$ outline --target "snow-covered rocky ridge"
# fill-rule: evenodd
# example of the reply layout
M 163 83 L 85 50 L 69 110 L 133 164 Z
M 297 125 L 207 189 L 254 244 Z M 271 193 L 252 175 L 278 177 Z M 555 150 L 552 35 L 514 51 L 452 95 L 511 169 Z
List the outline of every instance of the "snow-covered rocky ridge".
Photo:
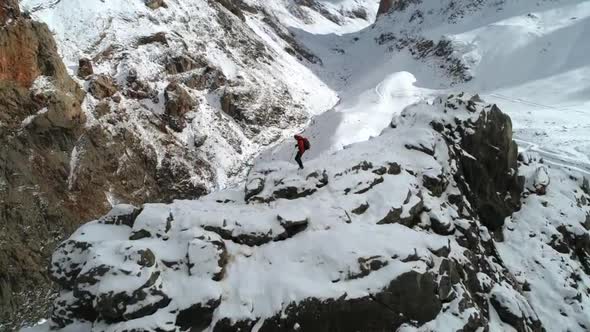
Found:
M 55 247 L 84 221 L 96 218 L 120 203 L 170 202 L 174 199 L 190 199 L 240 181 L 249 168 L 252 157 L 268 146 L 305 126 L 311 114 L 322 112 L 337 102 L 337 96 L 307 66 L 321 66 L 321 60 L 302 46 L 278 20 L 279 9 L 288 7 L 308 23 L 326 22 L 332 27 L 367 26 L 376 12 L 364 12 L 355 1 L 344 7 L 326 4 L 281 2 L 271 10 L 265 2 L 168 0 L 164 1 L 74 0 L 0 0 L 0 192 L 0 287 L 0 330 L 44 316 L 49 296 L 46 260 Z
M 590 326 L 589 262 L 590 194 L 587 179 L 547 166 L 532 153 L 517 156 L 510 119 L 493 105 L 486 105 L 477 97 L 460 94 L 408 107 L 380 136 L 306 163 L 306 169 L 298 172 L 293 164 L 282 162 L 257 164 L 248 176 L 244 190 L 224 190 L 192 201 L 178 200 L 170 204 L 145 204 L 141 208 L 125 205 L 115 207 L 110 213 L 81 227 L 55 251 L 50 268 L 52 278 L 62 288 L 49 322 L 32 331 L 56 328 L 65 331 L 168 331 L 187 330 L 231 331 L 240 330 L 267 331 L 437 331 L 489 329 L 493 331 L 581 331 Z

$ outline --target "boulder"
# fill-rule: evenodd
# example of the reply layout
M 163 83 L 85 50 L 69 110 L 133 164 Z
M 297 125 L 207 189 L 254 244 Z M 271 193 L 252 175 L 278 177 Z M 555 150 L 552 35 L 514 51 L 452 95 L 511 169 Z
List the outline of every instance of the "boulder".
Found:
M 490 299 L 490 302 L 498 314 L 501 320 L 515 328 L 518 331 L 527 331 L 540 332 L 544 330 L 538 318 L 524 297 L 519 294 L 515 294 L 514 290 L 511 291 L 505 287 L 496 286 L 492 291 Z
M 79 78 L 84 79 L 89 76 L 94 74 L 92 62 L 90 59 L 86 58 L 81 58 L 80 60 L 79 58 L 78 74 L 77 74 Z
M 144 0 L 145 5 L 151 9 L 155 10 L 156 9 L 163 7 L 163 8 L 167 8 L 167 6 L 164 0 Z
M 154 34 L 146 36 L 139 37 L 137 40 L 137 46 L 147 45 L 148 44 L 159 43 L 163 45 L 168 46 L 168 42 L 167 40 L 166 33 L 164 32 L 159 32 Z
M 199 62 L 190 57 L 186 55 L 178 55 L 180 56 L 170 57 L 167 58 L 165 67 L 168 74 L 173 75 L 193 70 L 204 66 L 199 60 Z
M 90 94 L 94 97 L 99 100 L 113 96 L 118 90 L 118 88 L 115 84 L 113 80 L 110 76 L 100 74 L 92 78 L 89 84 L 88 90 Z
M 99 219 L 99 223 L 111 225 L 127 225 L 125 226 L 133 227 L 135 220 L 139 215 L 142 211 L 142 209 L 128 204 L 120 204 L 113 207 L 111 211 L 107 214 Z
M 258 178 L 253 178 L 246 184 L 245 189 L 245 200 L 247 201 L 251 198 L 259 194 L 263 191 L 264 187 L 264 179 Z
M 185 114 L 193 109 L 197 104 L 184 88 L 180 84 L 173 82 L 166 87 L 164 95 L 165 99 L 165 108 L 166 114 L 172 117 L 181 117 Z
M 188 308 L 180 311 L 176 319 L 176 325 L 179 326 L 181 331 L 201 331 L 207 329 L 213 320 L 213 314 L 215 310 L 221 303 L 221 299 L 216 300 L 212 300 L 206 303 L 200 303 L 194 304 Z
M 227 83 L 227 79 L 221 70 L 212 66 L 208 65 L 203 68 L 197 72 L 187 77 L 182 80 L 183 84 L 192 89 L 203 90 L 207 90 L 212 91 L 218 89 L 223 86 Z

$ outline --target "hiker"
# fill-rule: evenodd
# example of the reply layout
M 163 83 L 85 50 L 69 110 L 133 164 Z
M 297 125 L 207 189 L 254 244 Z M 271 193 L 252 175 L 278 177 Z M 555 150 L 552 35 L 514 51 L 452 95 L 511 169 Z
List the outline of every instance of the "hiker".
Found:
M 298 150 L 295 159 L 301 169 L 305 168 L 304 167 L 301 158 L 303 156 L 304 152 L 310 148 L 310 144 L 308 139 L 304 137 L 299 135 L 295 135 L 294 137 L 297 142 L 296 147 Z

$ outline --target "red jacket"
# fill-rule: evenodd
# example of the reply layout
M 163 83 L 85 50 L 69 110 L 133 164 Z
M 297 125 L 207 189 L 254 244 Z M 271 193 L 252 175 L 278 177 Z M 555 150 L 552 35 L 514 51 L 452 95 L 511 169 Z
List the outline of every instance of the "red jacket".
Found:
M 294 136 L 297 141 L 298 152 L 299 151 L 302 155 L 305 151 L 305 146 L 304 139 L 303 137 L 299 135 L 296 135 Z

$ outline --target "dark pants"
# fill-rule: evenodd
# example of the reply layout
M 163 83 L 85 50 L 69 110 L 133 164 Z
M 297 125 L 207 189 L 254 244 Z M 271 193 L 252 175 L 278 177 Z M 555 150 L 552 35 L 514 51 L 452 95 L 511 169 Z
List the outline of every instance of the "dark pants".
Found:
M 301 158 L 303 154 L 302 152 L 298 151 L 296 156 L 295 157 L 296 162 L 299 164 L 300 169 L 303 169 L 304 168 L 303 164 L 301 160 Z

